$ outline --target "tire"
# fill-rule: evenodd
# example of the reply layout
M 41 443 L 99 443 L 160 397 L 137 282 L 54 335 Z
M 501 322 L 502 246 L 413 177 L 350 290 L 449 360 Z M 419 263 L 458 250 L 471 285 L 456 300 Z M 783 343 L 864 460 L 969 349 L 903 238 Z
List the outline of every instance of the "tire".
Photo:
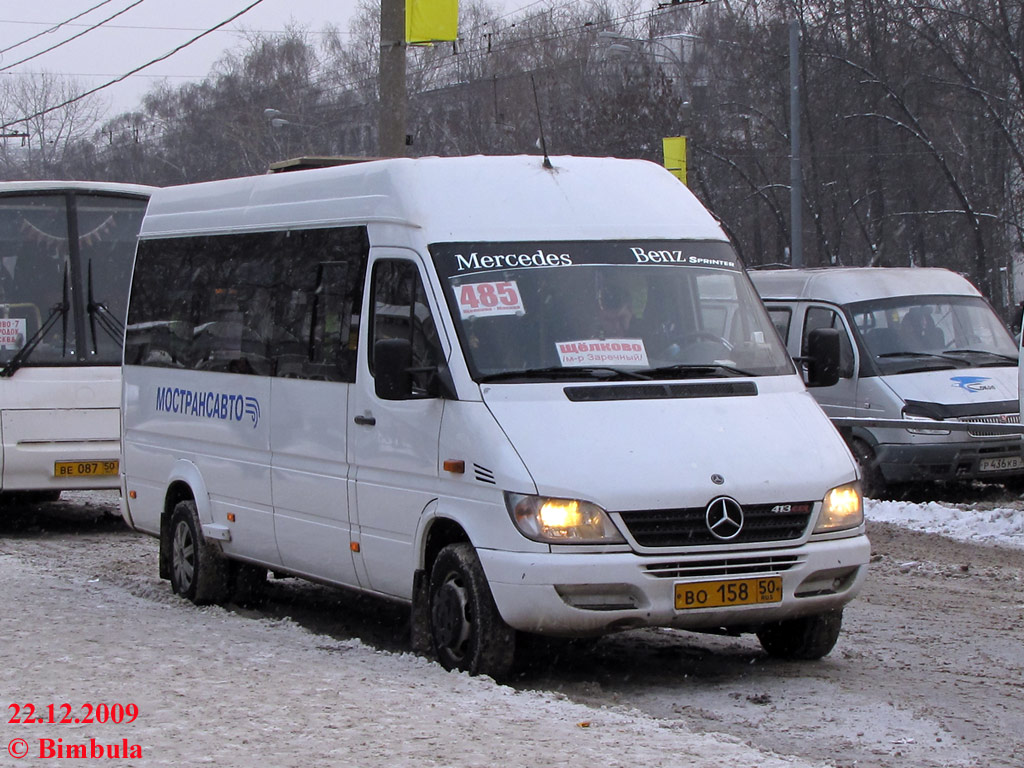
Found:
M 229 565 L 215 546 L 205 541 L 202 536 L 194 500 L 178 502 L 172 513 L 170 529 L 170 578 L 173 592 L 199 605 L 224 603 L 230 595 Z
M 488 675 L 497 680 L 505 678 L 513 665 L 515 646 L 515 632 L 503 620 L 498 612 L 476 551 L 467 541 L 445 546 L 439 553 L 432 568 L 429 586 L 430 628 L 433 650 L 444 669 L 465 671 L 472 675 Z
M 772 657 L 790 660 L 817 660 L 828 654 L 834 647 L 840 634 L 842 621 L 842 610 L 838 609 L 820 614 L 792 619 L 762 626 L 756 634 L 764 650 Z
M 879 499 L 885 497 L 886 487 L 886 482 L 877 465 L 877 458 L 872 448 L 864 441 L 858 438 L 852 438 L 849 443 L 850 450 L 857 462 L 861 476 L 862 493 L 865 497 Z

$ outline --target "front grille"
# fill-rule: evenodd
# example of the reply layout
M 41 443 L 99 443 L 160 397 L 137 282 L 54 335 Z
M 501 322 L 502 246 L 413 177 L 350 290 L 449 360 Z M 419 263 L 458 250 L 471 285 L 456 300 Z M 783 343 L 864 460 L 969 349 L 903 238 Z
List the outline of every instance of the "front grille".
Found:
M 645 574 L 653 578 L 678 579 L 755 576 L 767 573 L 777 573 L 789 570 L 797 566 L 802 562 L 802 558 L 796 555 L 759 555 L 748 557 L 735 557 L 682 562 L 670 562 L 651 564 L 644 567 Z
M 644 547 L 679 547 L 727 543 L 736 544 L 793 540 L 802 537 L 808 525 L 813 507 L 811 501 L 797 503 L 753 505 L 743 507 L 744 523 L 739 534 L 726 542 L 713 536 L 707 525 L 704 507 L 658 510 L 628 511 L 619 513 L 628 531 L 638 544 Z
M 1019 413 L 971 417 L 963 417 L 962 421 L 971 423 L 986 424 L 1020 424 L 1020 418 Z M 968 434 L 973 437 L 994 437 L 1011 438 L 1019 436 L 1002 433 L 996 431 L 980 428 L 978 429 L 969 429 Z

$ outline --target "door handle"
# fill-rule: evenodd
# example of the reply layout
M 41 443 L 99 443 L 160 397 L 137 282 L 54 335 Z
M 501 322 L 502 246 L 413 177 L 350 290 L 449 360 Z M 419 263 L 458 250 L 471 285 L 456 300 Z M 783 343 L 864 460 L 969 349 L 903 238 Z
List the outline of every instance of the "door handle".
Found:
M 367 426 L 374 426 L 376 422 L 375 418 L 371 415 L 358 415 L 353 418 L 356 425 L 360 425 Z

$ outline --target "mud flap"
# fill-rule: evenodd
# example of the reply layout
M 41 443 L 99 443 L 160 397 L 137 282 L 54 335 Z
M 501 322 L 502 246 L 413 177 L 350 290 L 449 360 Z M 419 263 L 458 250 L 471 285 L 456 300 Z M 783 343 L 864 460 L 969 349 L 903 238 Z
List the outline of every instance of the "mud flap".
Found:
M 427 572 L 419 568 L 414 574 L 412 602 L 410 619 L 411 641 L 411 647 L 414 653 L 432 654 L 432 641 L 430 627 L 429 592 L 429 580 Z

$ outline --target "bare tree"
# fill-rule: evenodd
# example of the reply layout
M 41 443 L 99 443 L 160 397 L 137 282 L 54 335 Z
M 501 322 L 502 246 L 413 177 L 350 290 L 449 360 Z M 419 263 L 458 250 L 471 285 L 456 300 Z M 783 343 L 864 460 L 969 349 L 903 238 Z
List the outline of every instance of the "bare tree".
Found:
M 18 129 L 10 132 L 27 134 L 22 146 L 5 146 L 2 156 L 5 176 L 21 178 L 44 178 L 62 175 L 64 161 L 76 143 L 92 135 L 107 105 L 97 96 L 75 98 L 86 90 L 75 79 L 44 72 L 38 74 L 13 76 L 0 84 L 0 102 L 5 123 L 13 123 Z

